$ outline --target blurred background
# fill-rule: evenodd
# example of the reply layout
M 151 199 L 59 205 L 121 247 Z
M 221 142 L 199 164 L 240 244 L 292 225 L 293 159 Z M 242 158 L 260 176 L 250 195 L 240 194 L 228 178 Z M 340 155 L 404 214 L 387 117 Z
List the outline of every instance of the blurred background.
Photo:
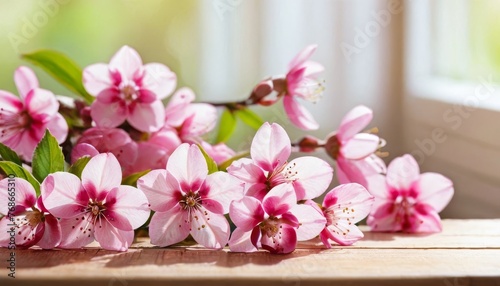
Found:
M 500 94 L 498 84 L 500 75 L 500 2 L 495 0 L 422 0 L 307 0 L 147 0 L 42 0 L 26 1 L 0 0 L 0 89 L 14 91 L 13 72 L 19 65 L 27 64 L 20 59 L 20 54 L 46 48 L 59 50 L 72 58 L 82 67 L 99 62 L 107 62 L 122 45 L 129 45 L 140 53 L 144 62 L 162 62 L 178 74 L 178 87 L 189 86 L 196 92 L 198 101 L 228 101 L 245 99 L 259 80 L 271 75 L 286 73 L 288 62 L 305 46 L 315 43 L 320 46 L 312 58 L 325 66 L 326 92 L 318 104 L 306 104 L 322 127 L 308 134 L 321 138 L 336 129 L 343 115 L 357 104 L 364 104 L 374 110 L 375 118 L 370 127 L 379 127 L 381 136 L 389 142 L 384 150 L 389 152 L 386 162 L 405 153 L 412 153 L 425 172 L 432 171 L 444 174 L 455 182 L 455 197 L 443 213 L 443 217 L 466 218 L 500 217 Z M 289 124 L 280 104 L 271 108 L 254 108 L 265 120 L 279 122 L 288 130 L 293 142 L 306 134 Z M 228 143 L 237 150 L 247 148 L 254 131 L 242 125 Z M 36 67 L 42 87 L 61 95 L 71 94 Z

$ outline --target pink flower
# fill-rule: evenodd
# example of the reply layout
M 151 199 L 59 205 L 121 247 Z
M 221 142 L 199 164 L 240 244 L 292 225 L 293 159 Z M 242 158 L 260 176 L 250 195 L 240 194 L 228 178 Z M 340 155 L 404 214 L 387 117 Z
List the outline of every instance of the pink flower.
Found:
M 50 249 L 58 246 L 62 238 L 61 227 L 57 219 L 46 210 L 42 202 L 41 197 L 37 199 L 33 186 L 26 180 L 19 178 L 6 178 L 0 181 L 0 214 L 6 216 L 0 220 L 0 229 L 3 233 L 0 237 L 0 247 L 8 247 L 14 245 L 25 248 L 37 245 L 45 249 Z M 14 201 L 10 200 L 14 197 Z
M 134 230 L 146 222 L 150 214 L 147 199 L 143 193 L 136 188 L 129 186 L 121 185 L 122 175 L 121 168 L 115 156 L 110 153 L 103 153 L 92 158 L 82 172 L 81 180 L 73 174 L 62 172 L 57 172 L 49 175 L 43 182 L 41 186 L 43 201 L 47 209 L 55 216 L 60 218 L 63 237 L 59 247 L 64 248 L 82 248 L 96 239 L 104 249 L 122 251 L 126 251 L 133 241 L 134 235 Z
M 148 197 L 152 210 L 156 211 L 151 220 L 149 227 L 149 232 L 152 244 L 164 247 L 183 241 L 190 234 L 200 244 L 208 248 L 220 249 L 225 246 L 229 238 L 230 230 L 228 222 L 224 216 L 229 210 L 229 204 L 234 200 L 240 199 L 243 194 L 243 184 L 238 180 L 225 172 L 216 172 L 209 175 L 206 162 L 198 146 L 185 143 L 177 148 L 170 157 L 167 163 L 166 170 L 154 170 L 138 180 L 138 186 Z
M 292 186 L 288 184 L 283 184 L 273 188 L 264 198 L 262 202 L 255 198 L 251 197 L 245 197 L 240 200 L 231 203 L 229 214 L 237 228 L 233 232 L 229 241 L 229 246 L 231 251 L 240 252 L 251 252 L 256 251 L 261 247 L 273 253 L 290 253 L 294 250 L 298 241 L 308 240 L 318 235 L 326 223 L 326 219 L 312 207 L 307 205 L 296 205 L 297 199 Z
M 306 204 L 310 205 L 326 217 L 326 224 L 324 228 L 321 232 L 320 237 L 326 248 L 331 248 L 330 239 L 341 245 L 350 245 L 361 239 L 364 235 L 355 224 L 365 218 L 369 213 L 374 201 L 374 197 L 362 186 L 355 183 L 339 185 L 326 194 L 321 209 L 314 201 L 307 201 Z
M 235 161 L 227 169 L 228 172 L 246 183 L 245 187 L 247 196 L 252 196 L 260 200 L 274 187 L 281 184 L 291 184 L 295 191 L 297 200 L 311 199 L 319 196 L 326 190 L 330 183 L 333 175 L 333 171 L 329 164 L 319 158 L 308 156 L 295 159 L 289 162 L 287 161 L 291 153 L 291 145 L 289 137 L 283 128 L 277 124 L 264 123 L 257 132 L 252 142 L 250 155 L 252 159 L 245 158 Z
M 297 100 L 298 98 L 313 102 L 318 101 L 324 90 L 324 85 L 316 80 L 318 74 L 324 70 L 324 67 L 317 62 L 309 61 L 310 56 L 313 54 L 317 47 L 315 44 L 307 47 L 303 50 L 293 59 L 289 65 L 289 70 L 286 76 L 286 88 L 283 100 L 285 111 L 292 123 L 296 126 L 302 129 L 309 130 L 317 129 L 320 127 L 308 110 L 303 107 Z
M 378 136 L 367 133 L 359 133 L 371 122 L 373 115 L 373 111 L 364 106 L 357 106 L 345 115 L 341 122 L 339 129 L 326 139 L 325 149 L 328 154 L 337 161 L 337 173 L 340 183 L 356 182 L 367 186 L 363 179 L 368 175 L 374 173 L 379 173 L 380 169 L 385 169 L 385 165 L 381 160 L 376 157 L 372 156 L 379 147 L 380 139 Z
M 202 140 L 201 145 L 208 155 L 218 164 L 220 164 L 228 160 L 236 155 L 235 151 L 230 148 L 225 144 L 224 143 L 220 143 L 213 145 L 210 144 Z
M 130 174 L 138 155 L 137 145 L 124 130 L 115 128 L 102 128 L 95 127 L 88 129 L 81 135 L 72 151 L 71 158 L 73 164 L 80 158 L 84 156 L 88 156 L 93 157 L 100 153 L 105 153 L 110 152 L 115 156 L 122 167 L 126 177 L 126 175 Z
M 35 147 L 39 143 L 47 128 L 59 143 L 63 143 L 67 137 L 68 131 L 68 126 L 62 115 L 58 113 L 59 105 L 53 93 L 47 90 L 39 88 L 38 80 L 32 70 L 26 67 L 22 66 L 15 71 L 14 79 L 19 93 L 21 97 L 20 99 L 9 92 L 0 90 L 0 142 L 8 146 L 18 153 L 24 160 L 31 161 Z
M 368 190 L 375 196 L 375 202 L 367 222 L 373 231 L 401 231 L 413 233 L 418 232 L 440 232 L 442 229 L 440 218 L 438 214 L 449 202 L 453 195 L 454 191 L 452 182 L 448 178 L 436 173 L 428 173 L 420 174 L 418 165 L 414 158 L 410 155 L 405 155 L 395 159 L 389 164 L 386 176 L 378 175 L 370 177 Z
M 97 97 L 91 107 L 91 115 L 98 127 L 117 127 L 127 120 L 136 129 L 145 132 L 153 132 L 158 130 L 163 126 L 165 114 L 161 100 L 165 98 L 176 88 L 176 75 L 161 63 L 150 63 L 143 66 L 142 59 L 135 50 L 127 46 L 123 46 L 112 58 L 109 64 L 100 63 L 89 66 L 83 71 L 83 82 L 86 89 L 89 93 Z

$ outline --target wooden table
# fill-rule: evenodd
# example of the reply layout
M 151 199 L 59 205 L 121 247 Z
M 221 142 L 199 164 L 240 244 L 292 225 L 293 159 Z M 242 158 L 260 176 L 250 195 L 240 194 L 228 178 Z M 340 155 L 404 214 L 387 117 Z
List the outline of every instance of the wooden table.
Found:
M 9 278 L 6 267 L 9 250 L 0 248 L 0 285 L 71 285 L 121 285 L 125 286 L 138 285 L 251 285 L 255 286 L 278 285 L 425 285 L 461 286 L 470 285 L 500 285 L 500 220 L 445 220 L 443 233 L 427 235 L 391 234 L 366 232 L 363 240 L 350 247 L 334 247 L 328 250 L 322 248 L 319 241 L 303 243 L 290 255 L 273 255 L 263 252 L 246 254 L 207 250 L 198 246 L 165 248 L 157 248 L 150 245 L 147 239 L 141 239 L 126 253 L 118 253 L 91 247 L 81 250 L 46 250 L 34 249 L 16 251 L 16 279 Z

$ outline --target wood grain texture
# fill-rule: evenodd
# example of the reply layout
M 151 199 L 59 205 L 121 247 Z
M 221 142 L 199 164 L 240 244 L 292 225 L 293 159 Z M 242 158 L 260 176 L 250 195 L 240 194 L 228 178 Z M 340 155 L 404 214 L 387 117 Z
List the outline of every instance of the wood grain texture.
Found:
M 16 251 L 16 279 L 8 278 L 5 259 L 9 256 L 9 250 L 0 248 L 0 257 L 3 264 L 0 270 L 0 285 L 127 285 L 248 285 L 257 286 L 272 285 L 427 285 L 459 286 L 468 285 L 500 285 L 500 220 L 444 220 L 444 231 L 440 234 L 422 235 L 367 233 L 363 240 L 350 247 L 336 246 L 328 250 L 320 247 L 319 241 L 303 243 L 290 255 L 272 255 L 266 252 L 248 253 L 231 253 L 227 249 L 220 251 L 206 250 L 199 246 L 162 248 L 157 248 L 149 244 L 148 239 L 142 237 L 126 254 L 98 249 L 94 246 L 79 250 L 50 250 L 33 249 Z

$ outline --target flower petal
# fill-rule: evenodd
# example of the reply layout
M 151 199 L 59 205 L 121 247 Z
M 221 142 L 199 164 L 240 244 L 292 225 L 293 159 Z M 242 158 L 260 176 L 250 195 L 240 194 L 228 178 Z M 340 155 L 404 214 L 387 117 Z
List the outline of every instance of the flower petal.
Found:
M 300 66 L 306 62 L 311 56 L 315 51 L 317 49 L 317 45 L 313 44 L 315 45 L 310 45 L 306 47 L 297 54 L 291 62 L 290 61 L 289 68 L 290 70 Z
M 14 80 L 18 91 L 21 98 L 24 100 L 28 93 L 32 90 L 36 88 L 39 88 L 39 83 L 37 78 L 33 70 L 25 66 L 19 66 L 21 67 L 17 68 L 14 74 Z
M 165 247 L 180 242 L 188 237 L 191 227 L 189 221 L 188 212 L 181 210 L 180 206 L 176 206 L 165 212 L 156 212 L 153 216 L 149 225 L 149 234 L 151 239 L 151 243 L 161 247 Z
M 253 139 L 251 146 L 251 157 L 257 165 L 266 171 L 272 171 L 286 162 L 291 152 L 291 142 L 285 130 L 279 125 L 275 123 L 271 125 L 266 122 L 259 129 Z
M 62 239 L 62 232 L 61 227 L 57 218 L 52 215 L 45 215 L 45 229 L 43 235 L 41 239 L 37 244 L 39 246 L 43 249 L 50 249 L 54 248 L 58 246 Z
M 109 250 L 122 251 L 127 251 L 133 241 L 134 237 L 134 230 L 121 230 L 115 227 L 109 222 L 105 220 L 101 220 L 96 227 L 94 234 L 95 238 L 99 243 L 103 249 Z
M 296 230 L 292 227 L 291 227 L 286 224 L 282 224 L 278 227 L 280 227 L 280 231 L 275 234 L 275 235 L 271 237 L 265 234 L 263 234 L 261 239 L 262 247 L 272 253 L 284 253 L 282 254 L 290 253 L 294 251 L 297 243 L 297 239 Z
M 81 248 L 89 244 L 94 241 L 94 232 L 93 227 L 99 227 L 91 223 L 92 219 L 90 214 L 87 214 L 82 217 L 78 218 L 74 218 L 62 219 L 59 221 L 61 228 L 62 238 L 61 242 L 58 247 L 68 249 L 75 249 Z
M 166 170 L 154 170 L 138 179 L 137 184 L 138 188 L 143 191 L 147 198 L 151 209 L 157 212 L 165 212 L 171 209 L 179 202 L 179 198 L 182 196 L 178 182 L 172 175 L 166 172 Z
M 330 184 L 333 176 L 333 170 L 329 164 L 323 160 L 312 156 L 305 156 L 292 160 L 288 165 L 284 172 L 291 172 L 293 180 L 292 184 L 296 192 L 297 200 L 312 199 L 317 197 L 324 193 Z
M 103 200 L 106 196 L 113 188 L 120 186 L 122 178 L 122 173 L 120 165 L 118 161 L 114 155 L 110 153 L 105 153 L 94 156 L 83 169 L 81 177 L 83 186 L 89 195 L 90 198 L 94 199 Z
M 46 126 L 47 128 L 50 132 L 56 139 L 59 144 L 61 144 L 66 140 L 68 133 L 68 125 L 66 121 L 62 115 L 58 113 L 56 113 L 54 117 L 48 122 Z
M 166 114 L 165 123 L 172 127 L 176 127 L 181 126 L 189 114 L 186 113 L 186 110 L 190 103 L 195 100 L 195 94 L 190 88 L 184 87 L 176 91 L 168 103 L 165 109 L 165 116 Z
M 330 225 L 325 229 L 330 239 L 341 245 L 351 245 L 360 239 L 364 237 L 364 235 L 359 229 L 356 225 L 352 224 L 353 225 L 349 225 L 344 221 L 338 223 L 338 225 Z
M 362 159 L 374 153 L 378 149 L 380 140 L 378 136 L 371 134 L 363 133 L 356 134 L 344 144 L 343 144 L 340 150 L 343 157 L 353 160 L 357 160 Z
M 84 212 L 82 205 L 86 206 L 88 203 L 88 194 L 82 189 L 80 179 L 76 176 L 70 173 L 62 172 L 57 172 L 49 175 L 41 184 L 41 194 L 44 206 L 53 215 L 60 218 L 71 218 Z
M 191 137 L 195 137 L 203 135 L 213 130 L 217 123 L 218 116 L 216 108 L 213 105 L 201 103 L 194 103 L 189 105 L 186 109 L 186 114 L 192 114 L 186 120 L 183 125 L 180 133 L 181 137 L 189 139 Z
M 387 171 L 387 184 L 391 187 L 397 190 L 404 191 L 409 191 L 413 183 L 419 179 L 420 173 L 418 164 L 415 160 L 411 155 L 406 154 L 406 155 L 394 159 L 389 165 Z
M 370 227 L 371 231 L 380 232 L 394 232 L 402 230 L 402 222 L 398 222 L 396 219 L 397 214 L 394 207 L 394 203 L 391 201 L 385 201 L 382 203 L 380 203 L 380 206 L 372 209 L 371 213 L 367 220 L 367 223 Z
M 452 181 L 440 174 L 434 173 L 425 173 L 420 175 L 420 178 L 416 182 L 414 186 L 415 190 L 419 193 L 418 200 L 432 207 L 438 213 L 442 211 L 450 201 L 454 193 L 454 190 Z
M 207 164 L 199 148 L 195 145 L 190 145 L 185 143 L 179 146 L 171 155 L 167 163 L 167 172 L 172 174 L 176 178 L 180 185 L 182 190 L 187 191 L 189 190 L 196 191 L 201 187 L 208 173 L 208 169 Z
M 373 113 L 372 110 L 365 106 L 361 105 L 355 107 L 344 116 L 340 124 L 340 126 L 337 132 L 337 136 L 341 142 L 348 140 L 358 133 L 369 124 L 373 117 Z
M 191 224 L 191 230 L 190 232 L 196 242 L 206 247 L 206 248 L 219 249 L 223 248 L 227 243 L 229 239 L 230 231 L 229 224 L 224 216 L 220 214 L 216 214 L 204 209 L 200 209 L 198 210 L 194 210 L 194 213 L 192 213 Z
M 325 196 L 323 205 L 326 209 L 334 211 L 337 218 L 346 218 L 346 220 L 353 224 L 358 222 L 365 218 L 369 214 L 375 198 L 361 185 L 355 183 L 351 183 L 338 186 L 332 190 Z
M 26 209 L 28 209 L 34 206 L 36 202 L 36 198 L 35 191 L 32 185 L 27 181 L 21 178 L 14 177 L 16 178 L 5 178 L 0 181 L 0 213 L 6 216 L 10 213 L 13 215 L 18 215 Z
M 442 231 L 442 227 L 441 220 L 437 212 L 430 205 L 424 204 L 420 204 L 415 207 L 415 211 L 410 224 L 410 229 L 405 229 L 405 231 L 415 233 L 436 233 Z
M 177 80 L 176 74 L 170 70 L 167 66 L 159 63 L 150 63 L 145 65 L 144 66 L 145 74 L 142 83 L 143 88 L 147 89 L 155 93 L 157 98 L 161 100 L 165 98 L 173 92 L 176 86 Z
M 304 130 L 315 130 L 319 128 L 319 125 L 308 110 L 304 107 L 296 100 L 294 96 L 286 96 L 283 98 L 284 108 L 286 113 L 289 119 L 295 126 Z
M 25 99 L 26 108 L 30 115 L 33 120 L 45 123 L 49 121 L 58 111 L 59 105 L 53 93 L 47 90 L 42 89 L 38 88 L 30 91 L 27 95 Z
M 252 230 L 248 231 L 244 231 L 244 230 L 240 228 L 236 228 L 232 233 L 229 242 L 228 242 L 230 250 L 233 252 L 247 252 L 245 253 L 258 251 L 258 250 L 252 243 L 251 238 Z
M 24 105 L 22 101 L 17 97 L 9 92 L 1 90 L 0 91 L 0 115 L 2 115 L 2 118 L 0 118 L 0 123 L 4 124 L 6 124 L 1 121 L 5 120 L 4 116 L 10 116 L 15 115 L 21 112 L 23 108 Z
M 229 214 L 231 219 L 238 229 L 242 231 L 250 231 L 256 226 L 264 220 L 264 214 L 265 214 L 260 201 L 258 199 L 251 197 L 245 197 L 238 201 L 233 201 L 230 206 Z
M 165 113 L 163 105 L 161 101 L 157 100 L 151 103 L 136 103 L 134 107 L 130 109 L 130 114 L 128 118 L 128 122 L 135 128 L 141 131 L 146 132 L 154 132 L 159 130 L 163 126 L 165 117 Z
M 300 224 L 296 231 L 298 241 L 304 241 L 309 240 L 319 235 L 325 227 L 327 221 L 326 220 L 322 213 L 318 212 L 316 209 L 309 205 L 301 204 L 293 207 L 290 211 L 297 219 Z
M 140 56 L 137 51 L 132 48 L 128 46 L 123 46 L 118 52 L 114 54 L 114 55 L 110 61 L 109 66 L 109 70 L 114 71 L 118 70 L 122 76 L 129 80 L 134 80 L 134 74 L 143 66 L 142 60 Z
M 83 74 L 83 84 L 88 93 L 94 96 L 96 96 L 104 90 L 109 88 L 114 85 L 108 68 L 108 65 L 103 63 L 94 64 L 89 66 L 84 69 Z
M 119 101 L 107 104 L 103 103 L 96 99 L 91 106 L 91 116 L 94 121 L 98 127 L 110 128 L 119 126 L 125 121 L 128 115 L 128 110 L 123 101 Z
M 95 149 L 95 147 L 89 144 L 85 143 L 80 143 L 75 146 L 74 147 L 71 154 L 71 161 L 73 164 L 79 159 L 82 157 L 86 156 L 93 157 L 100 153 Z
M 207 199 L 210 199 L 216 201 L 222 205 L 224 214 L 229 212 L 229 206 L 232 201 L 241 199 L 243 197 L 244 189 L 244 183 L 239 180 L 235 177 L 229 174 L 222 172 L 215 172 L 215 173 L 208 175 L 205 181 L 206 189 L 201 188 L 200 194 Z
M 148 220 L 150 214 L 150 210 L 148 200 L 144 193 L 138 189 L 131 186 L 122 185 L 110 191 L 106 198 L 106 206 L 109 208 L 105 211 L 112 213 L 111 216 L 124 218 L 127 222 L 127 226 L 130 225 L 131 229 L 121 227 L 112 220 L 110 220 L 110 223 L 117 228 L 123 230 L 133 230 L 138 228 Z
M 281 184 L 271 189 L 268 194 L 264 197 L 263 202 L 263 207 L 266 213 L 272 216 L 278 216 L 283 214 L 287 212 L 295 206 L 297 201 L 296 197 L 295 192 L 291 184 L 285 184 Z

